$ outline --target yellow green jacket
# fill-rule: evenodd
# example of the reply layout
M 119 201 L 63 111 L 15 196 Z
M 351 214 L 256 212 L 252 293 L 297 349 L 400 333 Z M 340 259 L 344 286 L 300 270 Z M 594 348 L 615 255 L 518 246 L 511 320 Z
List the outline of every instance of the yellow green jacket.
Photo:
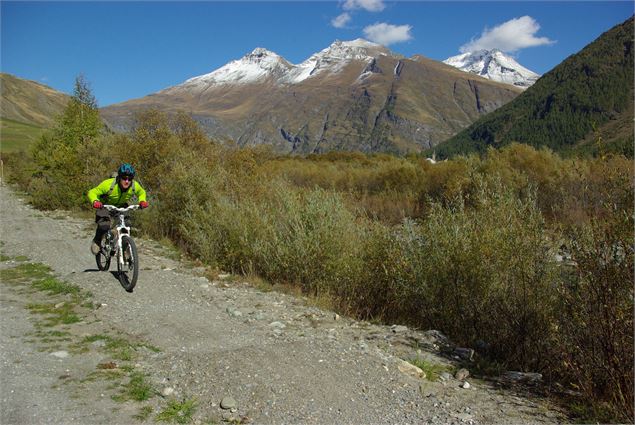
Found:
M 146 192 L 141 185 L 134 179 L 128 190 L 122 191 L 115 178 L 110 178 L 102 182 L 96 187 L 89 190 L 87 195 L 91 204 L 96 200 L 98 200 L 105 204 L 121 207 L 127 204 L 129 205 L 136 204 L 142 201 L 146 201 Z

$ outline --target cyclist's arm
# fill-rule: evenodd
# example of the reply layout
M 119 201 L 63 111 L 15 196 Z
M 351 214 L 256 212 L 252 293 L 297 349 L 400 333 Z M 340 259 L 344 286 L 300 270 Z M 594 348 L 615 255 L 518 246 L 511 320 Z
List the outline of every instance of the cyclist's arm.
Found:
M 96 187 L 89 190 L 87 194 L 89 200 L 91 204 L 96 200 L 100 200 L 100 196 L 105 194 L 109 192 L 111 185 L 111 179 L 105 180 Z
M 138 202 L 147 201 L 146 196 L 146 192 L 145 190 L 137 180 L 135 190 L 138 200 Z

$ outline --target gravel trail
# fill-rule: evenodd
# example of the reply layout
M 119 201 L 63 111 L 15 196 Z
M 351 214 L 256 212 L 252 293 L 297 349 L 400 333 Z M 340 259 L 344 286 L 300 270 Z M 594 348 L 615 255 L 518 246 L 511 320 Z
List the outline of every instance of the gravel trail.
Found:
M 310 424 L 546 424 L 567 422 L 565 416 L 543 399 L 523 397 L 492 382 L 469 378 L 432 381 L 405 372 L 403 359 L 420 358 L 431 364 L 456 367 L 456 361 L 441 354 L 443 339 L 434 332 L 423 332 L 401 327 L 380 326 L 344 318 L 308 305 L 305 299 L 272 292 L 262 292 L 234 280 L 210 281 L 197 269 L 169 258 L 157 243 L 137 238 L 141 265 L 139 281 L 133 293 L 127 293 L 110 272 L 98 272 L 88 246 L 93 232 L 93 220 L 72 218 L 60 212 L 45 213 L 32 209 L 7 187 L 0 187 L 0 252 L 4 255 L 0 269 L 8 269 L 28 261 L 48 265 L 56 277 L 90 292 L 92 304 L 76 307 L 82 321 L 45 330 L 27 307 L 48 301 L 58 307 L 71 299 L 58 298 L 14 284 L 0 283 L 1 424 L 130 423 L 155 422 L 171 403 L 181 405 L 180 420 L 201 423 Z M 136 401 L 125 395 L 135 377 L 142 376 L 151 389 L 148 400 Z M 113 341 L 128 341 L 127 351 L 116 351 Z M 188 412 L 185 406 L 190 402 L 196 407 Z M 44 338 L 45 332 L 58 338 Z

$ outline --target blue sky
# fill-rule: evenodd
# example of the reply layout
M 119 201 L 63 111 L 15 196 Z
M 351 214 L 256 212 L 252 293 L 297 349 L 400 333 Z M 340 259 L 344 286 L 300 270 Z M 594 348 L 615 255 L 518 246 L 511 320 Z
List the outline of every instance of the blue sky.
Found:
M 600 2 L 580 1 L 549 2 L 493 1 L 386 1 L 382 0 L 300 1 L 208 1 L 186 2 L 149 1 L 135 2 L 34 2 L 1 0 L 1 70 L 20 77 L 40 82 L 70 94 L 76 76 L 82 73 L 89 82 L 100 106 L 137 98 L 180 83 L 189 78 L 211 72 L 232 60 L 238 59 L 258 47 L 266 47 L 296 64 L 330 45 L 335 40 L 372 39 L 407 57 L 418 54 L 437 60 L 443 60 L 472 47 L 498 47 L 511 53 L 524 66 L 540 74 L 545 73 L 595 39 L 602 33 L 633 15 L 633 1 Z

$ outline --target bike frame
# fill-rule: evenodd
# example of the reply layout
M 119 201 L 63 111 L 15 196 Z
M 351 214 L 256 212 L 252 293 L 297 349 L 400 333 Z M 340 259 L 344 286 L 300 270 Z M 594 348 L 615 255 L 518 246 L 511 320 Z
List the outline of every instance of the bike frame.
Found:
M 122 239 L 123 235 L 127 235 L 131 238 L 130 227 L 126 225 L 125 218 L 128 212 L 138 209 L 140 205 L 132 205 L 125 208 L 119 208 L 112 205 L 104 205 L 103 208 L 107 209 L 110 213 L 114 212 L 118 214 L 112 214 L 117 218 L 117 223 L 113 226 L 117 231 L 117 240 L 115 246 L 115 254 L 119 264 L 123 269 L 124 259 L 122 245 Z

